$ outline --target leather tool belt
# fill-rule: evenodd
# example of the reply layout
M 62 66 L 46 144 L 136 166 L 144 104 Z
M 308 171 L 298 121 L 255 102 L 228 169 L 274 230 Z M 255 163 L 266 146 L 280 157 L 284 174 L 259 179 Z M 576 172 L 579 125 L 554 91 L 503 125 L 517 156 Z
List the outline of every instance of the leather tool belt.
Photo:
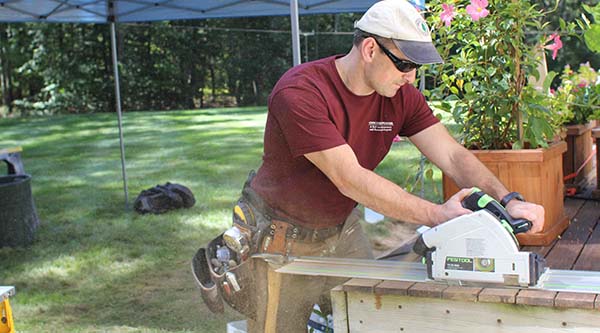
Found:
M 236 248 L 241 250 L 232 250 L 224 237 L 228 234 L 229 230 L 223 233 L 198 250 L 192 260 L 192 271 L 195 279 L 200 289 L 202 298 L 212 312 L 217 313 L 224 313 L 223 301 L 239 312 L 247 317 L 255 319 L 256 315 L 255 304 L 256 295 L 254 279 L 254 261 L 247 258 L 257 253 L 269 253 L 289 255 L 294 241 L 309 242 L 322 241 L 335 235 L 341 231 L 343 225 L 322 229 L 313 229 L 304 227 L 288 219 L 281 219 L 249 185 L 255 174 L 252 170 L 245 184 L 242 192 L 242 196 L 234 207 L 232 229 L 237 228 L 235 234 L 241 240 Z
M 273 209 L 249 186 L 255 174 L 252 170 L 244 186 L 242 193 L 242 198 L 246 200 L 256 210 L 260 212 L 263 217 L 271 223 L 270 228 L 277 233 L 281 233 L 293 241 L 312 242 L 322 241 L 337 234 L 342 230 L 343 224 L 327 228 L 316 229 L 305 227 L 301 223 L 288 218 L 281 218 L 279 214 Z M 274 233 L 270 232 L 271 236 Z

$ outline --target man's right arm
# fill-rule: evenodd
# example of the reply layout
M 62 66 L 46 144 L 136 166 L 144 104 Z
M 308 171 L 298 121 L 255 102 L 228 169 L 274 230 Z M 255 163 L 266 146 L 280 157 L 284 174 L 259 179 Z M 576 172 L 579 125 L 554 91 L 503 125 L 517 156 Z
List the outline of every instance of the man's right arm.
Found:
M 407 222 L 433 226 L 453 218 L 471 212 L 461 206 L 460 201 L 470 193 L 470 188 L 460 191 L 445 203 L 441 205 L 435 204 L 411 194 L 392 182 L 361 166 L 350 146 L 346 144 L 328 149 L 303 155 L 308 159 L 330 179 L 342 194 L 358 202 L 387 216 Z

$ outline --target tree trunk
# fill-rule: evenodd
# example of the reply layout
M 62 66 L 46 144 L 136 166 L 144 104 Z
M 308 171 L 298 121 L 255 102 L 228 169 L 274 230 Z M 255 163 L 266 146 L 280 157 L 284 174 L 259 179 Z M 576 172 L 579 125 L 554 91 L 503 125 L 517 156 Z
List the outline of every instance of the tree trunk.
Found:
M 194 101 L 194 97 L 197 89 L 196 87 L 197 83 L 197 80 L 195 76 L 195 71 L 194 64 L 189 62 L 185 65 L 188 67 L 185 72 L 187 78 L 190 78 L 188 84 L 184 83 L 184 87 L 188 87 L 187 92 L 185 97 L 187 101 L 186 102 L 186 108 L 191 109 L 195 107 Z
M 210 73 L 211 89 L 211 96 L 213 101 L 216 100 L 216 88 L 215 75 L 215 71 L 212 59 L 210 62 L 209 69 Z
M 1 78 L 2 94 L 2 103 L 7 107 L 9 115 L 12 111 L 12 100 L 13 102 L 12 85 L 11 70 L 10 59 L 8 49 L 8 43 L 7 32 L 8 26 L 5 24 L 0 24 L 0 64 L 1 70 L 0 74 Z

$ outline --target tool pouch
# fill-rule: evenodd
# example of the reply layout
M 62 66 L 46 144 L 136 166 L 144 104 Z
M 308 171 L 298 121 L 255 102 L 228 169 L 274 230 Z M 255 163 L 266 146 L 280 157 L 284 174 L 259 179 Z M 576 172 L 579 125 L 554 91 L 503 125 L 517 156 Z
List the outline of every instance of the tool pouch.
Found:
M 224 313 L 224 308 L 223 301 L 215 284 L 210 273 L 209 261 L 206 252 L 206 248 L 199 248 L 192 260 L 192 270 L 195 281 L 199 287 L 201 292 L 201 296 L 208 308 L 214 313 Z
M 238 259 L 239 264 L 229 267 L 225 270 L 219 268 L 214 266 L 210 258 L 217 258 L 216 250 L 220 247 L 225 246 L 221 235 L 209 242 L 206 248 L 199 249 L 193 259 L 192 264 L 193 274 L 200 289 L 202 297 L 205 302 L 211 311 L 215 313 L 223 313 L 223 300 L 234 309 L 245 316 L 254 319 L 256 318 L 255 299 L 253 265 L 253 260 L 248 260 L 242 261 Z

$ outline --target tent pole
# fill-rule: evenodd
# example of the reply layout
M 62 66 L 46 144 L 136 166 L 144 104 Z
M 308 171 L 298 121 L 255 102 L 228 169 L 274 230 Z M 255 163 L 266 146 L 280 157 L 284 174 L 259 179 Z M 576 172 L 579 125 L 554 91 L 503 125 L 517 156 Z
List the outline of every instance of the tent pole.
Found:
M 293 62 L 294 67 L 295 66 L 301 63 L 300 56 L 300 42 L 299 23 L 298 0 L 290 0 L 290 12 L 291 20 L 292 40 Z
M 116 34 L 116 30 L 115 21 L 110 22 L 111 36 L 111 43 L 112 59 L 114 75 L 115 95 L 115 101 L 117 113 L 120 145 L 121 159 L 122 175 L 125 199 L 125 208 L 128 209 L 128 193 L 127 178 L 125 158 L 125 152 L 123 135 L 122 124 L 122 116 L 121 103 L 120 90 L 119 79 L 118 60 L 117 55 Z

